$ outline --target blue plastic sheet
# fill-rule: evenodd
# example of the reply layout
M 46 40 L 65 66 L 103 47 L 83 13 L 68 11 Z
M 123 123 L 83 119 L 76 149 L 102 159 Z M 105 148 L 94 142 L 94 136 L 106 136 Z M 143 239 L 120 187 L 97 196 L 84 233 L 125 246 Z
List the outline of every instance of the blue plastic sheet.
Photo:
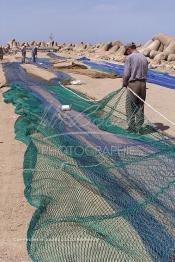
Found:
M 82 57 L 77 60 L 79 61 L 90 61 L 90 59 L 86 57 Z
M 175 77 L 171 76 L 170 75 L 166 73 L 162 73 L 151 70 L 149 70 L 148 73 L 148 77 L 147 82 L 155 84 L 166 87 L 171 89 L 175 89 Z M 93 69 L 101 70 L 103 71 L 114 72 L 120 75 L 123 75 L 124 67 L 123 65 L 120 65 L 107 62 L 101 63 L 97 63 L 90 61 L 89 61 L 85 58 L 86 59 L 81 58 L 81 61 L 85 64 L 89 66 Z
M 50 58 L 62 60 L 67 59 L 65 57 L 58 55 L 54 53 L 49 53 L 46 55 L 50 57 Z

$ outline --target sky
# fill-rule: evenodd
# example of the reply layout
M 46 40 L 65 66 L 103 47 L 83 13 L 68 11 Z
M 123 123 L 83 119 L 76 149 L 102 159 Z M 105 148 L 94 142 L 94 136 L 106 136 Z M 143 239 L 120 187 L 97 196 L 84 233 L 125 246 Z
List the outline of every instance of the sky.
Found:
M 125 43 L 132 41 L 143 43 L 159 32 L 163 32 L 170 35 L 175 35 L 174 17 L 175 11 L 175 0 L 98 0 L 27 0 L 0 0 L 1 11 L 0 18 L 0 43 L 3 44 L 14 38 L 18 41 L 49 41 L 49 37 L 52 33 L 55 41 L 62 42 L 87 42 L 91 43 L 115 40 L 119 40 Z

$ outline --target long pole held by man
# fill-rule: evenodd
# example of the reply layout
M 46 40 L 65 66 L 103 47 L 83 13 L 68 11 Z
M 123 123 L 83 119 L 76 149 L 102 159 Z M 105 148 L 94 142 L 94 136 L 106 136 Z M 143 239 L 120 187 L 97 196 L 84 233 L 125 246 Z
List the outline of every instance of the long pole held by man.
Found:
M 141 132 L 143 124 L 144 124 L 144 102 L 146 98 L 146 83 L 148 68 L 148 62 L 145 56 L 137 51 L 136 46 L 134 43 L 129 43 L 126 47 L 126 53 L 125 53 L 127 56 L 125 62 L 123 80 L 123 87 L 127 87 L 126 108 L 127 119 L 128 125 L 128 131 L 131 132 Z M 137 96 L 134 95 L 135 92 Z M 139 98 L 140 96 L 141 100 Z

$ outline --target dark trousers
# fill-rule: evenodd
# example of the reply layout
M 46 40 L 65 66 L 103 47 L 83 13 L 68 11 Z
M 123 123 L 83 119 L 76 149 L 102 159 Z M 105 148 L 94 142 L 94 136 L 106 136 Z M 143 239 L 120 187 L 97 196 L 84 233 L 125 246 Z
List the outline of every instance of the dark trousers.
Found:
M 22 55 L 22 63 L 25 63 L 26 59 L 26 56 L 24 55 Z
M 33 53 L 32 58 L 33 63 L 37 62 L 36 61 L 36 54 L 35 56 Z
M 141 128 L 144 122 L 144 103 L 138 98 L 129 90 L 127 90 L 126 107 L 127 120 L 128 124 L 128 128 L 132 130 L 139 129 Z M 145 101 L 146 97 L 146 82 L 144 81 L 132 81 L 134 82 L 129 82 L 128 87 L 132 90 L 141 98 Z

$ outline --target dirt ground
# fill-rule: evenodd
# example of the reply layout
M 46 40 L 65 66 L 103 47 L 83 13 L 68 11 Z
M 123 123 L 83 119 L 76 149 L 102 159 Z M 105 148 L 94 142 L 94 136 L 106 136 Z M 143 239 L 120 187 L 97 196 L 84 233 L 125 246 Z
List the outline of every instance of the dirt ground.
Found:
M 26 147 L 23 143 L 15 140 L 14 127 L 15 122 L 18 116 L 14 112 L 14 107 L 10 104 L 5 104 L 3 101 L 2 93 L 8 89 L 3 87 L 0 91 L 0 121 L 1 125 L 0 132 L 0 198 L 0 234 L 1 238 L 0 243 L 0 261 L 5 262 L 26 262 L 31 261 L 28 256 L 26 248 L 26 236 L 28 225 L 33 214 L 34 210 L 26 201 L 24 195 L 24 186 L 22 174 L 22 170 L 24 154 Z M 0 85 L 5 83 L 5 79 L 3 74 L 1 64 L 0 66 Z

